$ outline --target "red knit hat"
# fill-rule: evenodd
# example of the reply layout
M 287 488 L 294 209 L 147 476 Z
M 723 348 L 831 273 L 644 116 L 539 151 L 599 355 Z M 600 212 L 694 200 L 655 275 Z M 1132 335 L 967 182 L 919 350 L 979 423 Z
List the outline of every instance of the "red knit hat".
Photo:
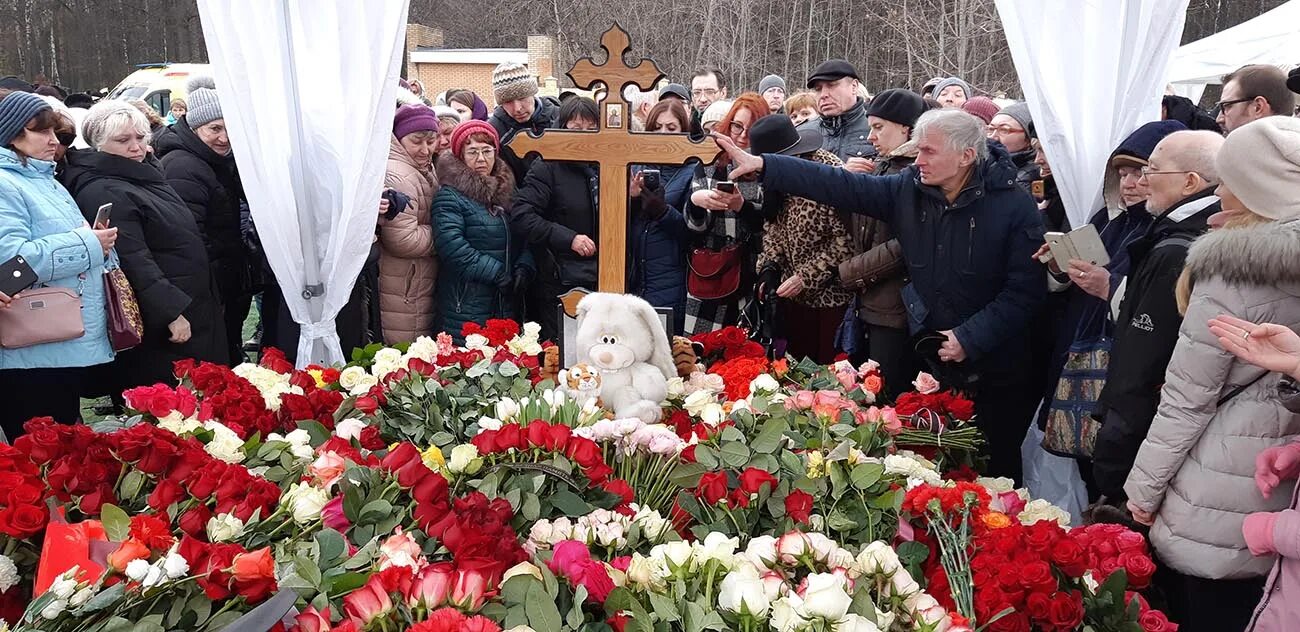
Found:
M 980 96 L 976 96 L 968 99 L 962 107 L 963 110 L 981 119 L 986 125 L 991 123 L 992 118 L 998 114 L 1001 109 L 997 104 L 988 97 Z
M 494 150 L 499 153 L 500 149 L 499 137 L 495 129 L 487 121 L 471 120 L 459 124 L 452 133 L 451 146 L 453 154 L 459 158 L 463 157 L 462 151 L 470 136 L 476 133 L 482 133 L 491 137 Z

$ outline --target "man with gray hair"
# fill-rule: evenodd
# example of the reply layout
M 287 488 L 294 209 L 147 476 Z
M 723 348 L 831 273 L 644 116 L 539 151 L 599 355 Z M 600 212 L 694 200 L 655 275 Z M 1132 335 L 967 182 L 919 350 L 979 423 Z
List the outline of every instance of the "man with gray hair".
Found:
M 1041 269 L 1031 257 L 1043 240 L 1042 222 L 1033 199 L 1015 185 L 1016 170 L 1002 145 L 987 141 L 983 122 L 961 110 L 934 110 L 918 118 L 912 136 L 919 152 L 913 165 L 892 176 L 865 175 L 778 155 L 753 156 L 740 150 L 726 138 L 715 137 L 734 162 L 731 177 L 762 171 L 763 189 L 809 199 L 888 222 L 900 242 L 910 278 L 902 293 L 916 347 L 947 386 L 973 393 L 978 421 L 988 441 L 989 475 L 1021 478 L 1019 447 L 1039 399 L 1028 373 L 1028 337 L 1023 332 L 1047 292 Z
M 1100 493 L 1115 501 L 1125 498 L 1123 487 L 1159 405 L 1161 389 L 1182 321 L 1174 291 L 1191 243 L 1206 230 L 1211 217 L 1220 211 L 1219 199 L 1213 194 L 1219 180 L 1214 160 L 1225 139 L 1211 131 L 1180 131 L 1168 135 L 1153 149 L 1140 181 L 1150 189 L 1146 210 L 1157 218 L 1144 236 L 1129 243 L 1130 273 L 1111 301 L 1119 304 L 1106 382 L 1093 415 L 1102 421 L 1094 449 L 1093 471 Z

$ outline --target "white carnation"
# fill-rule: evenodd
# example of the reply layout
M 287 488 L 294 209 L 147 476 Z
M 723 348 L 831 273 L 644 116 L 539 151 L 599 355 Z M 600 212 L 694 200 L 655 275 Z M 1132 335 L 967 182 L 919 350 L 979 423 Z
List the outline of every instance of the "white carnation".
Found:
M 21 577 L 15 563 L 8 556 L 0 555 L 0 593 L 5 593 L 13 586 L 20 582 Z

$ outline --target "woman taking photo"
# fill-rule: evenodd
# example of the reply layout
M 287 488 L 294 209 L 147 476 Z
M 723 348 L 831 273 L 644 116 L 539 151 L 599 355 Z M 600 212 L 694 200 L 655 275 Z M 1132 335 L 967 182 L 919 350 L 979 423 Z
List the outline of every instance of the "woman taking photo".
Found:
M 74 423 L 79 417 L 80 396 L 93 387 L 90 367 L 105 364 L 114 358 L 108 337 L 103 276 L 105 260 L 116 242 L 117 228 L 90 228 L 71 196 L 54 179 L 54 156 L 61 145 L 54 132 L 60 118 L 41 97 L 24 92 L 0 93 L 0 263 L 20 255 L 37 275 L 37 287 L 65 288 L 80 298 L 79 314 L 70 314 L 74 326 L 79 318 L 83 333 L 65 332 L 43 341 L 12 339 L 16 326 L 29 325 L 39 332 L 41 323 L 32 323 L 21 312 L 21 295 L 0 316 L 0 339 L 6 343 L 0 351 L 0 426 L 10 441 L 23 434 L 22 424 L 32 417 L 50 416 L 63 423 Z
M 462 327 L 467 322 L 482 323 L 491 318 L 518 318 L 518 298 L 534 275 L 531 261 L 521 240 L 511 238 L 509 207 L 515 186 L 512 171 L 499 157 L 500 147 L 496 130 L 485 122 L 472 120 L 458 126 L 452 137 L 452 149 L 439 155 L 437 165 L 443 184 L 432 205 L 437 227 L 437 247 L 442 256 L 443 268 L 438 287 L 438 321 L 434 330 L 450 334 L 458 344 L 463 344 Z
M 597 248 L 594 238 L 599 234 L 597 208 L 599 185 L 597 166 L 593 164 L 536 160 L 529 170 L 513 201 L 511 229 L 516 240 L 529 245 L 538 259 L 538 274 L 532 298 L 536 307 L 535 315 L 541 327 L 541 339 L 556 340 L 560 334 L 557 308 L 558 296 L 577 286 L 595 290 L 597 281 Z M 599 111 L 595 101 L 585 97 L 576 97 L 565 102 L 558 110 L 557 127 L 568 130 L 593 131 L 599 127 Z
M 379 266 L 379 285 L 381 322 L 385 343 L 413 342 L 418 336 L 436 333 L 434 327 L 434 292 L 438 262 L 434 241 L 431 205 L 439 186 L 433 168 L 441 123 L 433 110 L 423 105 L 404 105 L 396 111 L 384 185 L 408 196 L 409 204 L 400 213 L 380 215 L 378 222 L 380 251 Z
M 716 330 L 736 323 L 752 296 L 757 258 L 761 247 L 763 220 L 763 193 L 759 183 L 750 179 L 740 182 L 728 182 L 728 158 L 724 154 L 715 164 L 697 168 L 690 198 L 685 210 L 686 227 L 691 232 L 687 248 L 690 265 L 684 335 L 689 336 Z M 714 134 L 725 134 L 740 148 L 748 150 L 750 146 L 749 130 L 753 123 L 770 112 L 766 101 L 757 93 L 747 92 L 740 95 L 714 129 Z M 733 267 L 739 267 L 739 275 L 727 273 Z M 715 279 L 726 279 L 724 284 Z
M 630 189 L 632 200 L 629 231 L 630 264 L 628 272 L 628 293 L 638 295 L 655 307 L 667 307 L 673 310 L 673 332 L 682 332 L 685 315 L 686 288 L 685 241 L 687 236 L 682 210 L 686 204 L 695 166 L 665 165 L 650 166 L 636 165 Z M 647 113 L 645 131 L 651 133 L 685 133 L 689 128 L 689 117 L 683 104 L 673 98 L 656 103 Z M 653 169 L 660 174 L 648 183 L 645 169 Z
M 64 182 L 85 216 L 93 218 L 101 204 L 112 203 L 111 225 L 120 231 L 116 248 L 122 270 L 132 286 L 145 325 L 142 345 L 120 353 L 104 379 L 114 395 L 132 387 L 174 382 L 173 362 L 186 358 L 219 363 L 227 360 L 222 308 L 215 296 L 215 283 L 196 222 L 184 202 L 166 181 L 148 149 L 150 121 L 134 107 L 121 101 L 105 100 L 92 107 L 82 124 L 85 139 L 93 149 L 70 151 Z

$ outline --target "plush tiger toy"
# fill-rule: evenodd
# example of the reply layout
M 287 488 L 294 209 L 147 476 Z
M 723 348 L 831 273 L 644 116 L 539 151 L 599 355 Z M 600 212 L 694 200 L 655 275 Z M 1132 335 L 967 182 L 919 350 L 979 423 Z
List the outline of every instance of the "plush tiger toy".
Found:
M 559 377 L 562 385 L 577 402 L 584 403 L 590 399 L 595 399 L 600 406 L 600 391 L 602 380 L 597 369 L 585 363 L 579 363 L 561 372 Z
M 693 372 L 704 369 L 697 367 L 698 354 L 693 342 L 688 338 L 676 335 L 672 340 L 671 348 L 673 353 L 673 360 L 679 376 L 687 379 Z

